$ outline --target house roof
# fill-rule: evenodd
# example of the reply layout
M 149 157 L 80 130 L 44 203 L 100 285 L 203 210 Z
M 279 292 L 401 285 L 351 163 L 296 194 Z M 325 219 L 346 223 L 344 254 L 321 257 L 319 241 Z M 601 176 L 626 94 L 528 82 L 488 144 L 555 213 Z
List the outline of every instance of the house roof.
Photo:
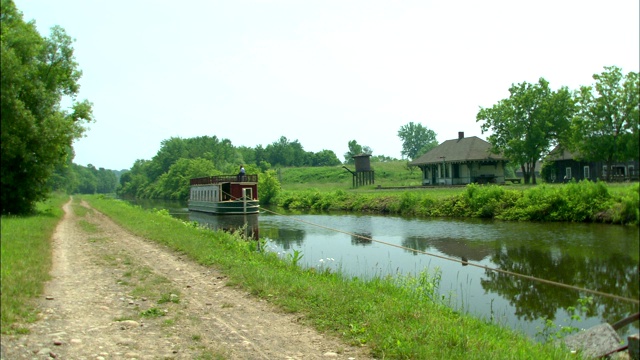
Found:
M 548 161 L 567 160 L 571 160 L 576 158 L 576 154 L 572 153 L 569 151 L 565 149 L 561 149 L 559 145 L 558 144 L 545 158 L 545 160 Z
M 494 161 L 507 160 L 500 154 L 494 154 L 490 152 L 491 147 L 490 143 L 475 136 L 469 137 L 447 140 L 425 154 L 409 163 L 410 166 L 415 166 L 445 162 L 449 163 L 454 162 L 462 162 L 473 161 L 490 160 Z

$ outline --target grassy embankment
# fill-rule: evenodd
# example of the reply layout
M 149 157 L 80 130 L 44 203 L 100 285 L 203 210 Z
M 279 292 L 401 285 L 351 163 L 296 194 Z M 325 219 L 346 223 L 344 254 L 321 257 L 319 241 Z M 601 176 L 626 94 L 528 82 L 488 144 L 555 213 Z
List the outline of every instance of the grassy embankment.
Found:
M 426 272 L 415 278 L 359 280 L 343 278 L 340 274 L 301 269 L 296 266 L 297 258 L 280 259 L 274 255 L 255 251 L 255 243 L 243 241 L 231 235 L 197 229 L 161 213 L 146 212 L 121 202 L 94 197 L 87 197 L 93 205 L 136 234 L 166 244 L 206 265 L 215 266 L 228 275 L 232 283 L 289 311 L 303 314 L 305 321 L 321 330 L 341 336 L 348 342 L 367 345 L 375 356 L 382 358 L 510 359 L 577 358 L 555 348 L 531 342 L 525 336 L 486 321 L 461 314 L 445 306 L 437 297 L 437 275 Z M 609 211 L 621 213 L 632 207 L 637 225 L 638 184 L 631 184 L 586 186 L 585 190 L 577 186 L 557 185 L 538 186 L 512 185 L 498 187 L 440 188 L 405 190 L 375 190 L 377 184 L 383 187 L 419 185 L 419 174 L 404 169 L 402 162 L 388 164 L 373 164 L 376 171 L 376 185 L 351 190 L 351 175 L 342 168 L 282 169 L 281 176 L 284 191 L 279 202 L 296 197 L 305 208 L 338 209 L 337 202 L 317 202 L 326 196 L 347 199 L 341 203 L 344 209 L 410 213 L 406 209 L 416 209 L 416 198 L 424 197 L 432 200 L 434 204 L 417 201 L 417 208 L 433 208 L 435 204 L 455 203 L 463 216 L 486 216 L 497 208 L 505 192 L 516 191 L 534 204 L 562 205 L 562 201 L 541 201 L 547 199 L 573 197 L 584 192 L 582 199 L 598 195 L 607 202 Z M 62 216 L 61 206 L 65 197 L 55 197 L 52 201 L 38 205 L 39 213 L 28 217 L 2 217 L 2 333 L 18 333 L 25 330 L 15 326 L 21 322 L 34 320 L 33 298 L 41 295 L 51 264 L 50 239 L 56 224 Z M 567 206 L 537 210 L 543 213 Z M 465 196 L 475 202 L 462 202 Z M 335 204 L 331 206 L 313 205 L 320 203 Z M 587 207 L 582 213 L 594 214 Z
M 1 280 L 1 330 L 2 334 L 11 333 L 22 333 L 26 331 L 17 324 L 35 320 L 34 303 L 34 298 L 43 294 L 44 282 L 48 280 L 51 267 L 51 239 L 56 226 L 63 215 L 62 204 L 69 198 L 56 195 L 47 202 L 37 204 L 37 213 L 27 216 L 1 216 Z
M 284 208 L 293 209 L 364 211 L 420 216 L 469 217 L 491 218 L 505 220 L 538 221 L 597 222 L 638 225 L 640 220 L 639 183 L 623 183 L 585 182 L 562 184 L 547 184 L 531 185 L 517 184 L 495 185 L 471 185 L 462 187 L 421 187 L 419 169 L 409 170 L 403 161 L 385 163 L 376 163 L 372 165 L 376 175 L 374 185 L 368 185 L 353 189 L 350 173 L 340 167 L 302 168 L 285 168 L 278 171 L 283 190 L 276 200 L 276 204 Z M 403 189 L 393 188 L 399 186 L 416 187 Z
M 233 235 L 205 230 L 190 226 L 162 212 L 148 212 L 122 202 L 98 197 L 86 197 L 91 205 L 134 233 L 168 246 L 208 266 L 214 266 L 229 276 L 231 286 L 241 287 L 254 295 L 277 305 L 285 311 L 300 313 L 304 321 L 322 331 L 341 336 L 347 343 L 367 345 L 376 357 L 394 359 L 434 358 L 459 359 L 559 359 L 576 357 L 550 345 L 536 344 L 525 336 L 495 324 L 459 313 L 445 306 L 437 294 L 437 274 L 425 273 L 413 278 L 360 280 L 346 278 L 337 273 L 300 268 L 296 263 L 298 259 L 291 257 L 283 259 L 274 254 L 257 251 L 257 243 L 245 241 Z

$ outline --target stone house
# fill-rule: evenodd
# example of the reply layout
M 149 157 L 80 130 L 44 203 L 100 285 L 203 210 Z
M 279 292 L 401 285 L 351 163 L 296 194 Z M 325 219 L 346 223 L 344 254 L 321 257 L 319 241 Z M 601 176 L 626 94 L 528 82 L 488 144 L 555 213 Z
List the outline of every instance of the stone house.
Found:
M 464 132 L 458 132 L 458 139 L 447 140 L 425 154 L 410 162 L 408 166 L 418 166 L 422 171 L 422 185 L 461 185 L 473 183 L 490 183 L 505 184 L 505 164 L 509 161 L 500 154 L 494 154 L 490 152 L 491 146 L 488 142 L 477 137 L 464 137 Z

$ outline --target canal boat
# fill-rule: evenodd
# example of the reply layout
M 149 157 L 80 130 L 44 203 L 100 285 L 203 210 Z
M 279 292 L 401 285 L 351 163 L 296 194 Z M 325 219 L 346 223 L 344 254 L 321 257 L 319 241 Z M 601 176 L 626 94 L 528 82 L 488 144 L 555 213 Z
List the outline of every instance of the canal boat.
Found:
M 188 207 L 189 211 L 196 211 L 220 215 L 255 214 L 259 213 L 258 190 L 258 175 L 243 175 L 224 175 L 205 177 L 190 179 L 190 197 L 188 203 Z

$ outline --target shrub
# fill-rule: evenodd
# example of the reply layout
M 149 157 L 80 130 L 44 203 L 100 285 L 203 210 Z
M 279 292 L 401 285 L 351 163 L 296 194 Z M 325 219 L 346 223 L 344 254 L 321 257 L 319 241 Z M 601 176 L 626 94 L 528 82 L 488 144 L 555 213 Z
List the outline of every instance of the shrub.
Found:
M 281 190 L 281 186 L 276 174 L 274 170 L 268 170 L 259 176 L 259 183 L 260 203 L 267 205 L 272 203 L 277 197 Z
M 604 183 L 588 181 L 572 182 L 567 184 L 561 188 L 562 196 L 564 201 L 561 208 L 558 209 L 558 213 L 557 220 L 564 221 L 568 221 L 581 222 L 595 219 L 596 214 L 604 210 L 610 197 L 607 188 Z
M 471 216 L 486 218 L 491 218 L 495 216 L 496 209 L 499 208 L 505 191 L 503 187 L 493 185 L 485 186 L 483 185 L 469 184 L 461 195 L 468 205 L 468 211 Z

